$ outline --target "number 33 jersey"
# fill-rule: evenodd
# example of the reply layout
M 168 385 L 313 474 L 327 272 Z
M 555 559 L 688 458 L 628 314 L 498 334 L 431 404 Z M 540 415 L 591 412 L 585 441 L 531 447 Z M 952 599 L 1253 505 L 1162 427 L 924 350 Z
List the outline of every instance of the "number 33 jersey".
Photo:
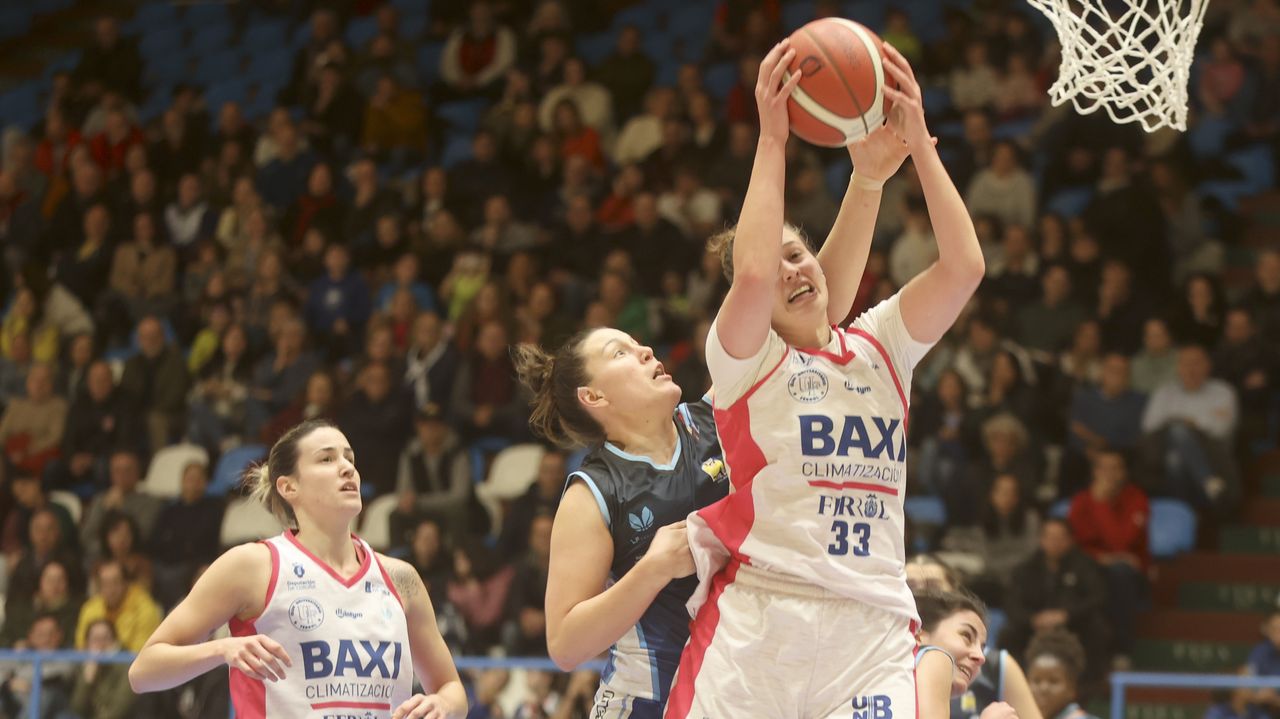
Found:
M 715 417 L 732 487 L 730 496 L 690 517 L 694 546 L 716 546 L 739 562 L 795 578 L 915 620 L 917 612 L 904 575 L 905 452 L 911 373 L 931 346 L 914 340 L 905 331 L 897 294 L 858 317 L 848 328 L 833 327 L 829 344 L 818 350 L 801 350 L 787 345 L 773 329 L 756 356 L 744 359 L 731 358 L 720 343 L 717 325 L 707 337 L 707 358 L 714 384 Z M 707 568 L 700 559 L 699 574 L 705 589 Z M 696 611 L 701 590 L 690 603 Z

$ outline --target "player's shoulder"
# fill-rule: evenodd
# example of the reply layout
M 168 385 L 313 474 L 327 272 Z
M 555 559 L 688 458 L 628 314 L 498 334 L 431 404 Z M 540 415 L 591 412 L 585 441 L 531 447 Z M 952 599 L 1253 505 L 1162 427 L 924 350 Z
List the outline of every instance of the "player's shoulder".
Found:
M 405 560 L 389 556 L 375 551 L 374 554 L 378 562 L 386 573 L 386 577 L 401 600 L 402 606 L 408 609 L 416 602 L 426 597 L 426 590 L 425 583 L 417 570 L 412 564 Z
M 264 540 L 244 543 L 232 547 L 222 554 L 210 567 L 231 571 L 251 571 L 266 568 L 270 569 L 275 561 L 273 549 Z

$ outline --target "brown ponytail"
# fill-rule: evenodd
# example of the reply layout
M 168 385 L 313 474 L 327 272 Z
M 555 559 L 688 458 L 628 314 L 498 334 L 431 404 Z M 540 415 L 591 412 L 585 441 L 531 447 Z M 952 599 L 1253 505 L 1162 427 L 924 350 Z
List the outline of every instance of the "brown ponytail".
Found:
M 579 402 L 577 394 L 578 388 L 589 384 L 585 360 L 581 354 L 581 347 L 592 330 L 585 330 L 574 335 L 553 355 L 532 344 L 516 345 L 512 351 L 514 364 L 521 380 L 533 393 L 530 427 L 537 434 L 565 448 L 596 445 L 604 441 L 604 430 Z

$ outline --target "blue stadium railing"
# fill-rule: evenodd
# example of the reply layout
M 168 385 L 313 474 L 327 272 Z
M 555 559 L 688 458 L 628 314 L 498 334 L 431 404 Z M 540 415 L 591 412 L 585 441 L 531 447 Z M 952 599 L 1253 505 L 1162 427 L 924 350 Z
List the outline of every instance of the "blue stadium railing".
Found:
M 0 663 L 18 663 L 25 662 L 33 664 L 35 676 L 41 676 L 43 664 L 50 662 L 70 662 L 79 663 L 90 661 L 113 664 L 130 664 L 136 655 L 128 652 L 112 654 L 93 654 L 86 652 L 68 650 L 49 652 L 6 650 L 0 649 Z M 458 670 L 509 669 L 544 670 L 562 672 L 550 659 L 533 657 L 513 658 L 459 657 L 454 660 Z M 41 682 L 34 681 L 28 703 L 30 719 L 39 719 L 42 688 Z M 580 668 L 600 671 L 602 663 L 592 662 Z
M 1117 672 L 1110 676 L 1112 689 L 1111 704 L 1111 719 L 1123 719 L 1126 714 L 1126 690 L 1131 687 L 1175 688 L 1190 689 L 1280 688 L 1280 676 L 1261 676 L 1215 675 L 1179 673 Z

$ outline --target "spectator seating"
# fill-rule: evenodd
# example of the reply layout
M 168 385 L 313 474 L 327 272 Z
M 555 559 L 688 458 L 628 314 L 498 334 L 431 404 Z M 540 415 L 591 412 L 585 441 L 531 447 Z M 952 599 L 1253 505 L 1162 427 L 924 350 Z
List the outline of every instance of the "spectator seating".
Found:
M 153 456 L 141 489 L 155 496 L 165 498 L 174 498 L 180 495 L 182 473 L 187 465 L 194 462 L 208 466 L 209 460 L 208 452 L 199 445 L 184 443 L 164 447 Z

